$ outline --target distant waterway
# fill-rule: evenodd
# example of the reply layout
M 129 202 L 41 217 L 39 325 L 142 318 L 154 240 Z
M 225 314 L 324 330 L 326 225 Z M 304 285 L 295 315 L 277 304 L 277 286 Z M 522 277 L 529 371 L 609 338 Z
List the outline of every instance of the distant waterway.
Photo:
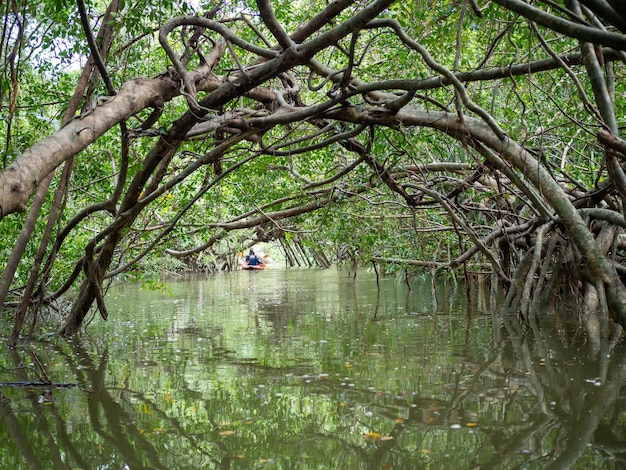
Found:
M 626 395 L 620 391 L 626 378 L 626 355 L 618 342 L 591 359 L 581 333 L 557 322 L 537 331 L 518 327 L 514 322 L 503 322 L 486 289 L 466 290 L 452 282 L 433 284 L 430 278 L 412 280 L 410 285 L 393 277 L 377 279 L 375 273 L 362 269 L 355 278 L 347 271 L 275 268 L 256 272 L 246 271 L 149 283 L 124 283 L 107 291 L 108 322 L 96 315 L 77 341 L 67 342 L 53 336 L 3 353 L 0 365 L 0 468 L 87 469 L 327 469 L 622 468 L 626 463 Z M 43 378 L 59 386 L 14 386 L 14 382 L 34 382 Z

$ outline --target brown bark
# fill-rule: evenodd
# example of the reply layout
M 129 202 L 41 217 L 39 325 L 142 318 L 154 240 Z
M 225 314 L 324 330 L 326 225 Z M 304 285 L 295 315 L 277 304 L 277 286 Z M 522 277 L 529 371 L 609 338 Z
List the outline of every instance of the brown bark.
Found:
M 9 347 L 14 347 L 16 344 L 23 326 L 27 311 L 31 304 L 31 297 L 36 285 L 42 261 L 45 255 L 46 249 L 52 234 L 58 210 L 53 210 L 59 208 L 62 193 L 57 191 L 52 210 L 49 215 L 48 222 L 45 229 L 33 263 L 28 281 L 22 294 L 22 300 L 17 310 L 11 335 L 8 342 Z M 48 188 L 54 174 L 50 174 L 37 192 L 42 192 L 42 188 Z
M 30 210 L 26 218 L 19 235 L 12 250 L 0 280 L 0 305 L 4 305 L 4 303 L 8 294 L 20 261 L 27 245 L 33 232 L 42 206 L 47 194 L 49 186 L 52 180 L 52 174 L 41 183 L 41 184 L 34 199 L 33 199 Z
M 63 162 L 81 151 L 116 124 L 147 107 L 158 107 L 178 93 L 177 83 L 168 76 L 165 75 L 151 80 L 138 79 L 125 83 L 118 94 L 90 112 L 71 120 L 54 135 L 46 138 L 36 144 L 21 155 L 0 174 L 0 216 L 4 217 L 12 213 L 25 210 L 28 200 L 41 181 Z

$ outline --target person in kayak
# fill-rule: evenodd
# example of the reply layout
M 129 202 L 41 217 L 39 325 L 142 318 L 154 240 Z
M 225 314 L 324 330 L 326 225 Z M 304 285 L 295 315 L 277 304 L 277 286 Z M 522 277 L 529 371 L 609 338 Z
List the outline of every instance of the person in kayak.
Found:
M 246 257 L 246 262 L 248 266 L 257 266 L 261 264 L 261 262 L 252 249 L 250 249 L 249 253 Z

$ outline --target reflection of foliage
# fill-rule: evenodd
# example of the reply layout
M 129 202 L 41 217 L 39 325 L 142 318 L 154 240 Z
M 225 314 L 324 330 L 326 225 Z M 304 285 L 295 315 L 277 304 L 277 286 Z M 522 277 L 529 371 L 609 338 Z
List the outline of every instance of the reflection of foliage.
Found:
M 620 350 L 607 351 L 595 361 L 584 360 L 585 350 L 574 350 L 568 329 L 559 324 L 559 335 L 518 336 L 511 329 L 509 339 L 494 348 L 491 343 L 501 333 L 488 316 L 476 316 L 469 322 L 459 306 L 463 294 L 441 288 L 439 309 L 429 303 L 431 286 L 427 283 L 402 294 L 401 286 L 375 295 L 374 279 L 359 275 L 362 289 L 338 310 L 329 289 L 303 291 L 297 279 L 292 286 L 266 291 L 249 276 L 220 278 L 221 286 L 197 282 L 170 283 L 168 292 L 123 288 L 112 291 L 119 305 L 118 322 L 109 325 L 108 348 L 94 343 L 31 346 L 25 353 L 15 353 L 2 361 L 2 380 L 39 378 L 34 368 L 8 369 L 33 362 L 29 355 L 35 353 L 54 382 L 79 382 L 80 388 L 53 390 L 53 403 L 38 403 L 39 392 L 5 388 L 1 404 L 4 423 L 0 436 L 7 445 L 0 459 L 0 467 L 13 468 L 25 459 L 31 467 L 45 467 L 45 462 L 62 461 L 72 467 L 93 468 L 104 464 L 137 468 L 251 468 L 272 462 L 281 468 L 518 468 L 521 464 L 543 469 L 556 460 L 577 468 L 600 467 L 607 457 L 619 458 L 625 429 L 619 395 L 625 376 L 624 356 Z M 351 278 L 339 276 L 340 292 L 350 292 Z M 226 310 L 216 293 L 221 291 L 229 306 Z

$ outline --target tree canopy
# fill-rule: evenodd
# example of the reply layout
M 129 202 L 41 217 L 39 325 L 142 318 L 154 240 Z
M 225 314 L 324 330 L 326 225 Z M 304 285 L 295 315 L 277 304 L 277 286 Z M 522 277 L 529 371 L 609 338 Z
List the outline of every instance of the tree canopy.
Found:
M 530 322 L 543 313 L 541 302 L 575 304 L 591 338 L 605 337 L 611 325 L 626 325 L 624 210 L 626 195 L 623 74 L 626 61 L 626 18 L 619 2 L 610 0 L 571 0 L 533 4 L 521 0 L 396 2 L 392 0 L 315 2 L 258 1 L 229 3 L 113 0 L 109 3 L 55 0 L 17 1 L 5 3 L 0 54 L 3 60 L 1 94 L 3 165 L 0 174 L 0 215 L 3 233 L 0 301 L 14 313 L 13 345 L 30 317 L 31 332 L 42 310 L 62 313 L 61 335 L 75 335 L 94 306 L 107 319 L 103 288 L 113 277 L 144 269 L 156 258 L 159 267 L 227 266 L 236 250 L 259 241 L 278 240 L 287 251 L 295 243 L 320 265 L 331 246 L 337 260 L 351 256 L 362 262 L 441 269 L 489 269 L 507 292 L 504 311 Z

